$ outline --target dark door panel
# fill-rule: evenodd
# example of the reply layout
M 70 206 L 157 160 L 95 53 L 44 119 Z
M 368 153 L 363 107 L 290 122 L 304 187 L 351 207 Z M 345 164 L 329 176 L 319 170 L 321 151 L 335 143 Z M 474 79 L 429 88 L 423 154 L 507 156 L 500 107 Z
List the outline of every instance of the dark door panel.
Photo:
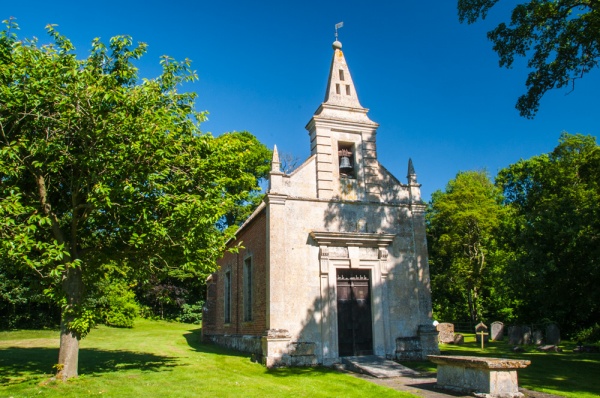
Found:
M 369 355 L 373 354 L 371 304 L 370 299 L 370 270 L 350 270 L 344 269 L 337 272 L 337 298 L 338 320 L 338 336 L 339 356 L 346 356 Z

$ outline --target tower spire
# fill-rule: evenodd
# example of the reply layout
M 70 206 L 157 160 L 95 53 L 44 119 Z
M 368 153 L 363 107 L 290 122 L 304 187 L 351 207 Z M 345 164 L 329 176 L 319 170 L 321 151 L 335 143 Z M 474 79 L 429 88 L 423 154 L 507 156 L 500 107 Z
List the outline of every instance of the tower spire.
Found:
M 351 108 L 358 108 L 363 109 L 359 101 L 351 75 L 342 50 L 342 44 L 338 39 L 338 29 L 343 27 L 343 21 L 335 25 L 335 40 L 332 45 L 334 52 L 330 70 L 326 94 L 324 103 Z
M 277 146 L 275 144 L 272 156 L 271 168 L 271 172 L 275 172 L 276 173 L 280 172 L 280 168 L 281 164 L 278 152 Z
M 412 160 L 413 159 L 409 158 L 408 165 L 408 170 L 407 177 L 409 184 L 417 184 L 417 177 Z

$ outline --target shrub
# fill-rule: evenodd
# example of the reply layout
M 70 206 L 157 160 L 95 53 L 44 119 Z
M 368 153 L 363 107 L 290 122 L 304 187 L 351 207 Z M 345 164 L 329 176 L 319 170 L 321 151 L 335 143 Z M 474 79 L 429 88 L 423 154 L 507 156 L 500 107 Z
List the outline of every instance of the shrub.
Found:
M 202 314 L 204 303 L 205 302 L 201 300 L 193 304 L 183 304 L 182 309 L 182 314 L 179 319 L 181 322 L 185 323 L 200 324 L 202 319 Z
M 590 327 L 581 330 L 575 333 L 574 340 L 590 343 L 600 343 L 600 326 L 597 322 L 596 324 Z
M 100 312 L 100 321 L 108 326 L 129 328 L 133 327 L 134 320 L 138 315 L 140 311 L 139 305 L 136 301 L 134 292 L 130 290 L 129 286 L 124 281 L 112 282 L 108 281 L 103 283 L 99 288 L 100 297 L 97 300 L 97 305 Z

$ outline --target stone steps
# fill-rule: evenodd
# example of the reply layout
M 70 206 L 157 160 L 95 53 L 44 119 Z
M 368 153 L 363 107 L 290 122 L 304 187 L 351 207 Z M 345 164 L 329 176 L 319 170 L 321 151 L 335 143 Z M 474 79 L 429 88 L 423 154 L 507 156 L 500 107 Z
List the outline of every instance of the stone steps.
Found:
M 391 378 L 404 376 L 415 377 L 420 375 L 420 373 L 380 356 L 372 355 L 368 356 L 342 357 L 342 363 L 345 369 L 352 372 L 366 374 L 373 377 L 380 378 Z

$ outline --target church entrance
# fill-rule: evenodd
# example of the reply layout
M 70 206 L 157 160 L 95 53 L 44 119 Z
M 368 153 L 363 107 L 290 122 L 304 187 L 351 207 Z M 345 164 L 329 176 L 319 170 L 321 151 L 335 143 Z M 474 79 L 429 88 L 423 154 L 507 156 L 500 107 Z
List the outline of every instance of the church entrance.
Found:
M 337 300 L 338 322 L 338 338 L 339 356 L 348 356 L 373 355 L 372 319 L 371 312 L 370 283 L 370 270 L 337 269 Z

